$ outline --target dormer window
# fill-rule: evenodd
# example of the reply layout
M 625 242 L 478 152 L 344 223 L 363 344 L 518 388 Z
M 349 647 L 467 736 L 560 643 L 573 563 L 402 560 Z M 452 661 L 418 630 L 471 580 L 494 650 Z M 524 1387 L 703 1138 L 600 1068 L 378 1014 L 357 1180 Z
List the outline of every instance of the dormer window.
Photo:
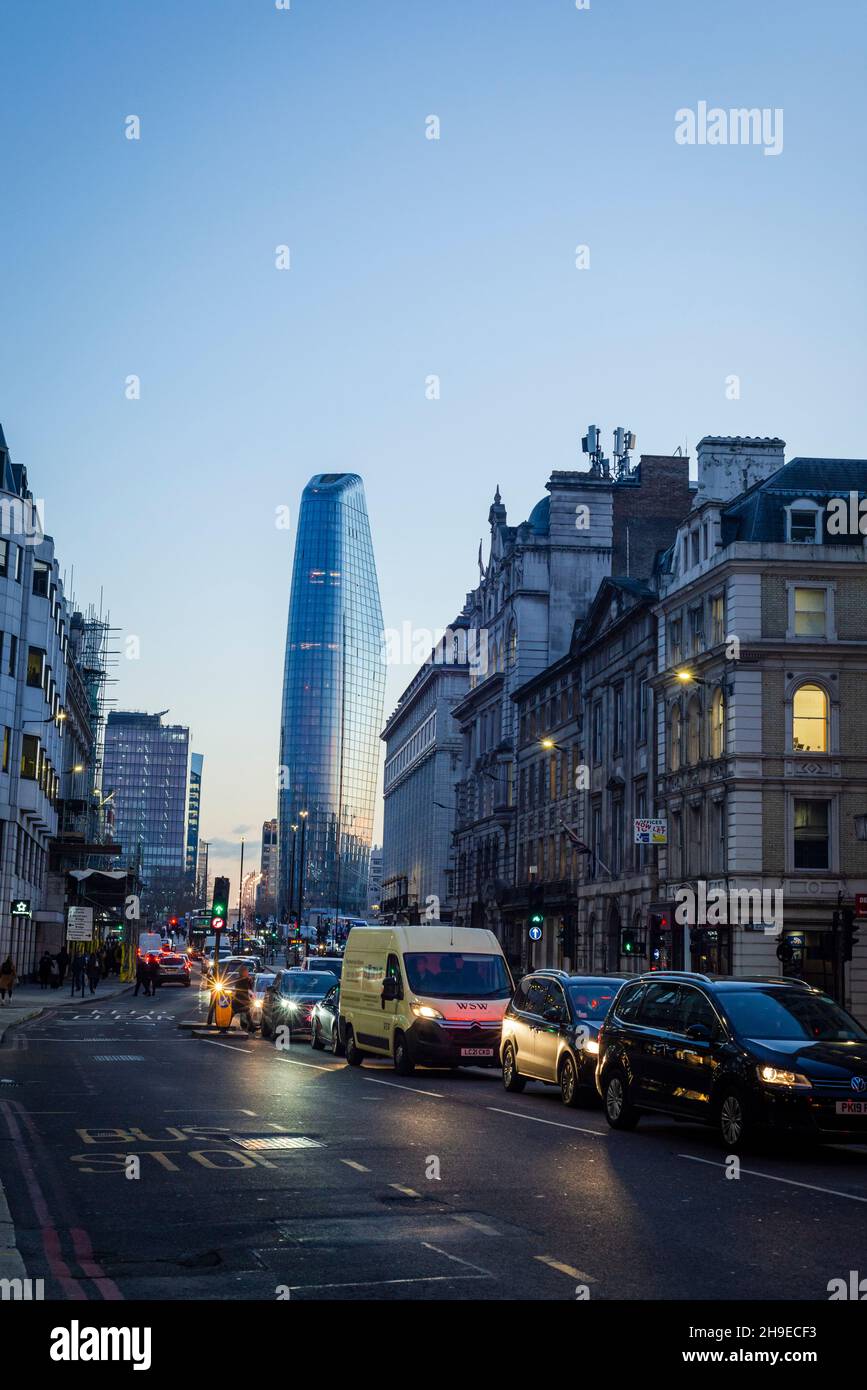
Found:
M 821 543 L 822 537 L 820 522 L 822 510 L 816 503 L 808 500 L 800 500 L 786 508 L 787 520 L 787 540 L 791 542 L 815 544 Z

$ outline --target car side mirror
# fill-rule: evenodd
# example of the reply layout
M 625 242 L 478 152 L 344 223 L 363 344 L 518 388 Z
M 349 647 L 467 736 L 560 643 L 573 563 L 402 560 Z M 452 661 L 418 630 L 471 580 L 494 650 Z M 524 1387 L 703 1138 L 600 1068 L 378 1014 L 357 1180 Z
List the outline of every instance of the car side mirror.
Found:
M 382 1006 L 387 1001 L 395 1001 L 398 997 L 398 981 L 392 977 L 388 977 L 383 980 L 381 998 Z
M 550 1007 L 543 1012 L 543 1017 L 547 1022 L 560 1024 L 563 1020 L 563 1016 L 561 1010 L 555 1007 Z
M 690 1040 L 697 1041 L 710 1042 L 711 1038 L 711 1031 L 704 1023 L 696 1023 L 689 1026 L 685 1035 Z

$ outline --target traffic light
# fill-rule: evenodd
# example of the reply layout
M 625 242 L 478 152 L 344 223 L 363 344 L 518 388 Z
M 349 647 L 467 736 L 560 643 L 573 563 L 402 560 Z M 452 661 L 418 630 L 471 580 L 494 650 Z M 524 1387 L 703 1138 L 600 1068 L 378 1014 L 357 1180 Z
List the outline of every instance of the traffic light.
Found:
M 844 907 L 841 911 L 842 920 L 843 942 L 842 958 L 843 962 L 851 962 L 853 958 L 853 950 L 858 938 L 853 908 Z
M 636 944 L 635 934 L 632 929 L 627 928 L 623 930 L 621 938 L 621 955 L 634 955 L 636 952 Z
M 223 929 L 226 925 L 229 896 L 229 880 L 224 877 L 216 877 L 214 885 L 214 894 L 211 918 L 211 928 L 215 931 Z
M 177 927 L 179 921 L 178 917 L 174 916 L 169 919 L 169 926 L 173 928 Z

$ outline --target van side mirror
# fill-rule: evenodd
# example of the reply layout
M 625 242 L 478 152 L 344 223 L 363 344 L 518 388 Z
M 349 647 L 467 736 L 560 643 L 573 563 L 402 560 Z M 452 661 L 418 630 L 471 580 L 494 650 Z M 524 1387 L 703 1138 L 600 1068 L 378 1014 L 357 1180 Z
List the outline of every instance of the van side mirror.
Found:
M 381 1000 L 383 1006 L 386 1001 L 395 1001 L 398 997 L 398 981 L 392 977 L 386 977 L 383 981 L 382 987 Z

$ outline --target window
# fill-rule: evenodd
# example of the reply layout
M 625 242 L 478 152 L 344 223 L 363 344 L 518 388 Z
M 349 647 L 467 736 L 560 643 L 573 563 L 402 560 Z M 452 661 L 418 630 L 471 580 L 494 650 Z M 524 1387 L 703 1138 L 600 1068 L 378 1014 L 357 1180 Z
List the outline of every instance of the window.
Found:
M 37 775 L 40 751 L 39 740 L 37 736 L 29 735 L 24 735 L 22 742 L 21 775 L 22 779 L 35 780 Z
M 704 650 L 704 615 L 703 606 L 699 605 L 690 610 L 690 626 L 691 648 L 692 654 L 696 654 Z
M 669 745 L 669 771 L 674 772 L 679 771 L 681 764 L 681 751 L 682 719 L 679 704 L 674 704 L 671 709 L 670 720 Z
M 795 635 L 805 637 L 825 637 L 827 633 L 826 612 L 826 590 L 819 588 L 811 588 L 796 587 L 794 591 Z
M 668 1031 L 673 1029 L 677 1019 L 680 985 L 659 982 L 648 986 L 640 1016 L 640 1022 L 642 1026 Z
M 22 578 L 23 551 L 22 547 L 15 545 L 15 578 L 16 582 L 20 583 Z
M 681 621 L 679 619 L 669 622 L 669 664 L 674 665 L 678 664 L 682 658 Z
M 718 687 L 713 693 L 710 710 L 710 754 L 711 758 L 717 759 L 723 756 L 726 750 L 726 715 L 724 694 Z
M 796 752 L 828 752 L 828 698 L 826 693 L 821 687 L 811 684 L 804 684 L 795 691 L 793 699 L 793 722 L 792 749 Z
M 620 1020 L 629 1022 L 635 1020 L 638 1014 L 641 1002 L 646 991 L 647 985 L 639 984 L 634 986 L 630 986 L 620 992 L 614 1010 L 616 1017 Z
M 47 563 L 34 559 L 32 583 L 32 591 L 34 595 L 48 597 L 49 585 L 50 567 Z
M 11 733 L 11 727 L 4 727 L 3 739 L 2 768 L 2 772 L 8 772 L 10 763 Z
M 701 717 L 701 711 L 698 698 L 694 696 L 690 699 L 687 712 L 687 760 L 690 765 L 698 763 L 701 756 L 701 741 L 700 737 Z
M 8 674 L 14 677 L 17 673 L 17 650 L 18 640 L 16 634 L 10 635 Z
M 8 547 L 9 543 L 5 540 L 0 540 L 0 577 L 4 578 L 8 576 Z
M 592 814 L 592 841 L 591 845 L 592 853 L 590 860 L 590 877 L 595 878 L 597 874 L 597 860 L 601 849 L 602 831 L 602 815 L 600 806 L 594 806 Z
M 526 1011 L 541 1017 L 544 1011 L 548 994 L 547 982 L 540 977 L 529 982 L 526 1001 L 522 1006 Z
M 697 528 L 691 532 L 691 558 L 693 566 L 698 565 L 700 560 L 699 543 L 699 532 Z
M 564 994 L 559 984 L 553 982 L 549 982 L 547 988 L 547 993 L 544 1005 L 545 1010 L 552 1009 L 556 1009 L 562 1021 L 568 1020 L 569 1015 Z
M 818 543 L 821 539 L 821 535 L 818 531 L 817 523 L 820 515 L 819 509 L 814 503 L 801 501 L 794 504 L 787 509 L 788 534 L 787 539 L 792 542 L 807 543 Z
M 613 752 L 616 756 L 623 751 L 623 729 L 624 695 L 623 685 L 615 687 L 614 694 Z
M 592 719 L 592 755 L 594 763 L 599 763 L 602 759 L 602 705 L 601 701 L 597 701 L 593 706 Z
M 827 869 L 829 865 L 829 802 L 816 800 L 794 800 L 794 868 L 799 869 Z
M 636 704 L 636 741 L 641 744 L 646 740 L 647 732 L 647 717 L 648 681 L 642 677 L 638 684 Z
M 710 608 L 711 612 L 711 640 L 713 646 L 724 642 L 725 632 L 725 598 L 723 593 L 712 596 Z
M 33 647 L 29 647 L 28 652 L 27 674 L 26 682 L 29 687 L 42 689 L 45 666 L 45 659 L 46 653 L 40 649 Z

